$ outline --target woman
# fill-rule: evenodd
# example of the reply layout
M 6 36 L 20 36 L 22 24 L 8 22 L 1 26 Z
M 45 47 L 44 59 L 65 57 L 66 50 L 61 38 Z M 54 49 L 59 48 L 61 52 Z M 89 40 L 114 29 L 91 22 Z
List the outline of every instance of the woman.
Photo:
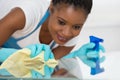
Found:
M 1 0 L 0 3 L 0 12 L 0 46 L 2 46 L 11 36 L 15 38 L 16 39 L 19 39 L 18 42 L 16 43 L 20 46 L 17 48 L 22 48 L 28 45 L 37 43 L 41 43 L 48 44 L 48 45 L 53 41 L 59 45 L 59 46 L 52 50 L 56 58 L 58 59 L 64 56 L 69 53 L 72 49 L 77 43 L 78 39 L 76 38 L 75 37 L 79 35 L 83 25 L 84 24 L 87 17 L 91 10 L 92 4 L 92 0 L 72 0 L 74 1 L 68 0 L 52 0 L 51 2 L 46 0 L 28 0 L 30 1 L 24 0 L 15 0 L 9 1 Z M 48 9 L 47 17 L 45 21 L 40 25 L 39 26 L 38 24 L 46 13 Z M 36 28 L 37 24 L 39 27 L 35 32 L 31 33 L 35 28 Z M 32 34 L 22 39 L 20 39 L 19 38 L 26 36 L 26 35 L 30 34 Z M 6 47 L 10 47 L 8 43 Z M 15 48 L 15 45 L 12 45 L 13 48 Z M 13 43 L 15 42 L 14 40 Z
M 67 55 L 73 48 L 77 43 L 79 41 L 78 39 L 80 35 L 80 32 L 88 16 L 91 11 L 92 5 L 92 0 L 54 0 L 50 1 L 46 0 L 0 0 L 0 46 L 6 48 L 13 48 L 18 49 L 23 48 L 31 44 L 35 44 L 37 43 L 50 45 L 50 46 L 55 57 L 55 59 L 59 59 Z M 92 44 L 87 44 L 90 45 Z

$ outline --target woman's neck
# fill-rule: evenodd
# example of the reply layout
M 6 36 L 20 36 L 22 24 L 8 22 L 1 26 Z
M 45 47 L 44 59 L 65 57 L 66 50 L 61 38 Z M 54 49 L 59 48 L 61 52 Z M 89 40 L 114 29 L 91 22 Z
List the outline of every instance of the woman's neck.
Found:
M 50 43 L 52 40 L 52 38 L 48 29 L 48 22 L 49 18 L 42 24 L 41 29 L 39 35 L 39 41 L 42 43 L 46 44 L 50 44 Z

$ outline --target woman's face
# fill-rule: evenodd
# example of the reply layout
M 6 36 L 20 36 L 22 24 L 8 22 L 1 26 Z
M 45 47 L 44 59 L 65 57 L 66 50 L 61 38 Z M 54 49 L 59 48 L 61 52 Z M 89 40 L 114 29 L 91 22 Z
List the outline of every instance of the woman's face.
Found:
M 85 21 L 87 17 L 87 16 L 84 10 L 76 9 L 72 6 L 61 5 L 59 8 L 50 7 L 50 14 L 49 21 L 48 26 L 49 24 L 48 28 L 51 35 L 53 39 L 54 41 L 55 39 L 55 42 L 61 45 L 65 44 L 66 42 L 75 37 L 79 34 Z

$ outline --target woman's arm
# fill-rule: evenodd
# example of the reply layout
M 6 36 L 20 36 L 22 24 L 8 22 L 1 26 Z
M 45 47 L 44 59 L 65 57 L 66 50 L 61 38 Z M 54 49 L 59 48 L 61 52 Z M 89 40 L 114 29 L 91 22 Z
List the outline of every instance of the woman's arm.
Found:
M 59 46 L 57 48 L 53 49 L 53 53 L 55 57 L 55 59 L 59 59 L 70 53 L 70 52 L 73 48 L 74 46 L 71 47 Z M 62 68 L 58 70 L 53 72 L 52 76 L 54 77 L 55 76 L 63 76 L 68 73 L 68 71 Z
M 70 53 L 70 52 L 73 48 L 74 46 L 71 47 L 60 46 L 56 47 L 54 50 L 53 48 L 53 53 L 55 57 L 55 59 L 59 59 Z
M 2 46 L 3 45 L 5 41 L 7 41 L 8 38 L 16 31 L 24 28 L 25 22 L 25 16 L 23 11 L 19 8 L 15 8 L 9 12 L 4 18 L 0 19 L 0 46 Z

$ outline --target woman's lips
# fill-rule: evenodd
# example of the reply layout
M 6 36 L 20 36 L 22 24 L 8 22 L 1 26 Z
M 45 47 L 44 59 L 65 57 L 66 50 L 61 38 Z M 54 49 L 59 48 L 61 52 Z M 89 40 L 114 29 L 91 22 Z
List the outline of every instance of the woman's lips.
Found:
M 57 36 L 58 40 L 62 42 L 66 42 L 68 40 L 58 34 Z

